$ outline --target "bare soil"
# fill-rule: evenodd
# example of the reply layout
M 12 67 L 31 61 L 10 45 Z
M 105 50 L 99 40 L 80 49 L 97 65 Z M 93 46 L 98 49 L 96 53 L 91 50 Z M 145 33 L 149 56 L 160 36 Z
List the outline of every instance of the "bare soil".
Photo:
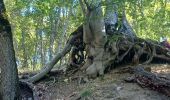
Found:
M 103 77 L 99 77 L 95 79 L 87 80 L 85 79 L 87 78 L 82 78 L 82 76 L 81 72 L 77 72 L 76 74 L 68 76 L 67 77 L 63 75 L 58 75 L 52 76 L 36 84 L 37 87 L 43 88 L 43 90 L 39 93 L 42 100 L 170 100 L 170 97 L 165 96 L 165 95 L 149 89 L 147 88 L 143 88 L 138 85 L 135 83 L 127 83 L 123 80 L 132 74 L 123 72 L 121 68 L 115 68 L 109 72 L 104 75 Z M 151 67 L 153 73 L 160 74 L 168 78 L 170 78 L 170 65 L 168 64 L 152 64 L 148 65 L 145 65 L 145 67 Z M 124 66 L 127 67 L 129 66 Z

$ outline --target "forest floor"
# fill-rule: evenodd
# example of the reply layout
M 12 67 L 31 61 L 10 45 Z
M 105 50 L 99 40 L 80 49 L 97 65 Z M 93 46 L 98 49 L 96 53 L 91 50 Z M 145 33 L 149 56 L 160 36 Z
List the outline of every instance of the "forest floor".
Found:
M 36 86 L 40 88 L 40 91 L 39 96 L 40 96 L 42 100 L 170 100 L 170 97 L 165 96 L 165 95 L 149 89 L 140 87 L 137 83 L 128 83 L 123 80 L 132 74 L 130 74 L 122 71 L 124 67 L 130 67 L 128 66 L 124 66 L 122 67 L 116 68 L 110 71 L 103 76 L 105 77 L 99 77 L 95 79 L 84 82 L 82 81 L 81 72 L 78 72 L 73 75 L 68 76 L 62 75 L 64 74 L 59 73 L 53 76 L 51 76 L 37 83 Z M 168 78 L 170 77 L 170 65 L 168 64 L 149 64 L 151 65 L 146 65 L 143 67 L 151 67 L 151 71 L 155 73 L 160 75 L 165 76 Z

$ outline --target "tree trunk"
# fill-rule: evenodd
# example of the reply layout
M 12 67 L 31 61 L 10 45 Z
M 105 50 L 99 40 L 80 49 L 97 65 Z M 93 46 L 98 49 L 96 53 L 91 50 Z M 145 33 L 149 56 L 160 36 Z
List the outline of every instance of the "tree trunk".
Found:
M 38 29 L 36 27 L 36 44 L 34 46 L 34 51 L 35 53 L 32 59 L 34 60 L 32 61 L 33 63 L 32 69 L 34 70 L 35 69 L 37 65 L 37 61 L 38 49 Z
M 60 19 L 61 8 L 60 10 L 60 7 L 57 12 L 57 15 L 52 16 L 52 14 L 50 18 L 51 20 L 51 29 L 50 40 L 49 53 L 49 60 L 50 60 L 54 57 L 52 56 L 54 53 L 54 49 L 53 51 L 54 47 L 54 43 L 57 35 Z
M 21 37 L 22 35 L 22 45 L 23 53 L 23 57 L 22 66 L 23 68 L 28 67 L 28 60 L 27 62 L 28 58 L 25 44 L 25 36 L 26 38 L 25 33 L 23 28 L 21 35 L 22 33 Z
M 106 0 L 106 4 L 109 6 L 106 6 L 105 21 L 106 33 L 109 35 L 113 35 L 111 34 L 116 33 L 117 28 L 118 24 L 118 10 L 117 12 L 118 9 L 116 4 L 111 5 L 112 1 L 113 0 Z
M 43 31 L 44 30 L 40 29 L 40 35 L 39 33 L 40 41 L 40 48 L 41 62 L 41 66 L 44 66 L 45 65 L 44 56 L 45 58 L 44 52 L 44 48 L 43 35 Z
M 129 23 L 126 17 L 125 8 L 124 9 L 122 13 L 122 16 L 121 21 L 122 21 L 120 29 L 119 27 L 119 32 L 126 36 L 126 37 L 130 37 L 133 42 L 134 42 L 134 40 L 136 37 L 136 35 Z
M 104 46 L 107 40 L 107 38 L 105 30 L 105 26 L 104 19 L 101 6 L 99 5 L 101 1 L 102 0 L 96 0 L 93 2 L 88 3 L 86 0 L 84 0 L 84 2 L 86 5 L 86 7 L 82 4 L 81 3 L 82 9 L 87 8 L 87 10 L 83 12 L 87 13 L 83 15 L 85 15 L 85 17 L 86 21 L 85 21 L 83 29 L 84 29 L 83 36 L 84 43 L 86 44 L 86 48 L 87 56 L 88 56 L 83 68 L 87 70 L 86 71 L 89 76 L 95 77 L 98 75 L 96 74 L 102 75 L 104 74 L 105 66 L 103 61 L 106 60 L 103 58 L 104 52 L 105 54 L 104 47 Z M 83 1 L 79 2 L 82 3 L 82 2 Z M 90 4 L 91 6 L 88 5 Z
M 17 67 L 16 63 L 14 50 L 13 45 L 13 41 L 12 36 L 11 27 L 8 20 L 5 18 L 8 17 L 4 15 L 6 15 L 5 8 L 3 1 L 4 0 L 1 0 L 0 3 L 1 7 L 0 5 L 1 12 L 0 10 L 0 59 L 1 75 L 0 92 L 0 99 L 3 100 L 18 100 L 19 98 L 19 87 L 18 82 L 19 84 L 18 77 Z

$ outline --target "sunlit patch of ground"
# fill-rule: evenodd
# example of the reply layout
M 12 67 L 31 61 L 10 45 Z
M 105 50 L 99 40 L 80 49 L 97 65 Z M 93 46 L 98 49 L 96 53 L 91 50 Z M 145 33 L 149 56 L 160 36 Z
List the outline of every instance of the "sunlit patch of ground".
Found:
M 156 65 L 153 65 L 153 67 L 151 67 L 152 69 L 151 68 L 152 72 L 163 74 L 170 74 L 170 64 L 154 64 Z
M 32 73 L 37 72 L 41 69 L 34 69 L 34 70 L 31 68 L 18 68 L 18 72 L 19 74 L 24 73 Z

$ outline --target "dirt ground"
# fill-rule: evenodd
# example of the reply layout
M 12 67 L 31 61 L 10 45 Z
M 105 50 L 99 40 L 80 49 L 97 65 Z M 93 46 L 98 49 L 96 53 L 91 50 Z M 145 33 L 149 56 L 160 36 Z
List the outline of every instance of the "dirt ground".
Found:
M 41 98 L 43 100 L 170 100 L 170 97 L 168 97 L 163 94 L 151 90 L 147 88 L 143 88 L 138 85 L 135 83 L 127 83 L 123 80 L 132 74 L 126 73 L 119 73 L 121 72 L 121 68 L 116 68 L 109 72 L 104 75 L 104 77 L 99 77 L 95 79 L 91 80 L 85 81 L 85 79 L 82 80 L 81 76 L 78 73 L 70 77 L 66 77 L 62 75 L 58 75 L 48 78 L 48 80 L 41 81 L 40 83 L 36 84 L 36 86 L 43 87 L 44 89 Z M 163 76 L 170 77 L 170 65 L 168 64 L 153 64 L 145 66 L 146 67 L 148 66 L 152 68 L 152 72 L 163 75 Z

